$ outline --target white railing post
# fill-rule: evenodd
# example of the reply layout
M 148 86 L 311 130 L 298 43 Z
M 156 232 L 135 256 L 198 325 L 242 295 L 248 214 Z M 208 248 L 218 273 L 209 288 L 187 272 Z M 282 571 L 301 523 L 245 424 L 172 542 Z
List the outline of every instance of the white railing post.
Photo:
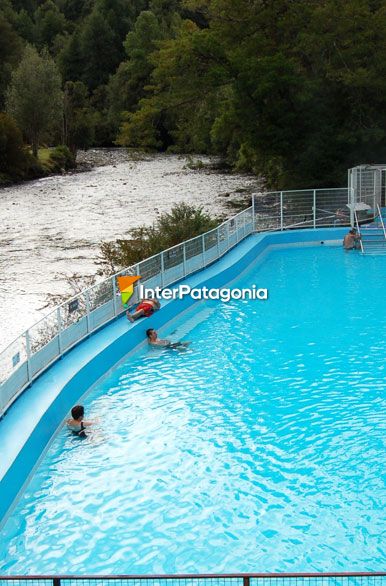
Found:
M 205 246 L 205 240 L 204 233 L 201 237 L 202 241 L 202 249 L 203 267 L 206 266 Z
M 165 285 L 164 280 L 164 252 L 161 252 L 160 255 L 161 273 L 161 288 L 164 288 Z
M 283 209 L 283 191 L 280 191 L 280 230 L 283 231 L 284 210 Z
M 354 213 L 355 209 L 355 205 L 354 188 L 350 188 L 349 196 L 350 198 L 350 225 L 352 229 L 354 226 L 355 220 Z
M 244 211 L 243 216 L 243 238 L 247 237 L 246 236 L 246 214 Z
M 32 380 L 31 364 L 30 359 L 31 361 L 31 348 L 29 331 L 28 329 L 25 333 L 26 352 L 27 360 L 27 373 L 28 383 L 31 384 Z
M 141 276 L 140 273 L 140 267 L 139 269 L 140 263 L 136 263 L 138 264 L 134 265 L 132 274 L 136 276 Z M 133 302 L 136 298 L 137 302 L 139 299 L 137 284 L 134 288 L 134 292 L 133 297 L 134 297 Z M 125 309 L 125 313 L 126 313 L 126 309 L 124 308 Z
M 255 195 L 253 192 L 252 197 L 252 232 L 256 231 L 255 230 Z
M 186 255 L 185 244 L 184 242 L 182 246 L 183 248 L 183 276 L 186 277 L 186 272 L 187 274 L 186 267 Z
M 230 229 L 230 223 L 228 219 L 227 226 L 227 250 L 229 250 L 230 246 L 230 237 L 229 233 Z
M 1 384 L 0 387 L 0 420 L 1 420 L 5 412 L 5 398 L 3 398 L 3 394 L 1 388 Z
M 114 275 L 112 278 L 113 296 L 113 315 L 116 316 L 117 314 L 117 308 L 116 301 L 117 295 L 116 280 Z
M 90 333 L 91 329 L 90 324 L 90 303 L 89 292 L 87 291 L 84 293 L 85 297 L 86 313 L 87 333 Z
M 219 228 L 216 228 L 217 244 L 217 259 L 221 258 L 220 257 L 220 237 Z
M 316 189 L 314 189 L 313 192 L 313 227 L 315 230 L 316 226 Z
M 354 210 L 354 214 L 357 230 L 359 238 L 360 246 L 362 254 L 364 254 L 364 250 L 363 243 L 361 235 L 360 225 L 358 219 L 357 215 L 356 210 Z
M 377 204 L 377 210 L 380 220 L 384 235 L 384 236 L 386 240 L 386 230 L 383 219 L 382 214 L 381 208 L 380 207 L 378 203 Z
M 62 353 L 62 327 L 61 312 L 60 307 L 57 307 L 56 315 L 57 315 L 58 336 L 58 347 L 59 355 L 63 354 Z

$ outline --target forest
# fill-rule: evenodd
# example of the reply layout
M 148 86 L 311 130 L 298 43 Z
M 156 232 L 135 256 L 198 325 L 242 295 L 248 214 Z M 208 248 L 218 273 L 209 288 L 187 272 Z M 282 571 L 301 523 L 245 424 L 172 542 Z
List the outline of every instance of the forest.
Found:
M 13 0 L 0 0 L 0 183 L 36 176 L 47 170 L 73 165 L 77 149 L 118 145 L 129 148 L 171 152 L 215 155 L 231 170 L 250 172 L 262 177 L 269 188 L 326 187 L 344 185 L 347 168 L 362 163 L 382 162 L 386 155 L 386 0 Z

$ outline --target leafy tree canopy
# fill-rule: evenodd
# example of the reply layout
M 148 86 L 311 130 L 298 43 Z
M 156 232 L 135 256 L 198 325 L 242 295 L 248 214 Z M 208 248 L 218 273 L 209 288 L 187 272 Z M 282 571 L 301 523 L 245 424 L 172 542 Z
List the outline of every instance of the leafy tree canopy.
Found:
M 195 153 L 219 154 L 233 169 L 249 171 L 262 175 L 270 186 L 285 188 L 331 186 L 344 182 L 347 168 L 359 163 L 383 160 L 386 153 L 386 74 L 386 0 L 12 0 L 0 0 L 0 107 L 4 107 L 4 96 L 21 58 L 23 44 L 29 43 L 39 50 L 47 48 L 60 70 L 65 82 L 82 83 L 89 101 L 84 118 L 85 144 L 108 145 L 117 140 L 123 145 Z M 80 116 L 77 134 L 81 134 Z
M 121 133 L 123 144 L 159 146 L 161 138 L 159 121 L 167 119 L 169 135 L 173 135 L 176 147 L 185 150 L 207 145 L 208 151 L 223 154 L 233 167 L 262 173 L 271 185 L 284 187 L 337 184 L 347 167 L 376 157 L 386 149 L 384 96 L 385 92 L 385 2 L 318 0 L 284 1 L 209 0 L 185 2 L 187 8 L 201 11 L 208 23 L 207 29 L 185 21 L 176 37 L 164 41 L 153 57 L 152 85 L 137 111 L 128 116 Z
M 30 163 L 30 157 L 27 153 L 23 142 L 22 135 L 15 122 L 7 113 L 0 113 L 0 185 L 10 179 L 22 179 Z
M 0 110 L 4 109 L 5 97 L 5 92 L 11 78 L 12 68 L 16 67 L 21 57 L 23 50 L 22 40 L 17 34 L 8 21 L 0 13 Z
M 39 141 L 44 134 L 49 135 L 61 119 L 63 106 L 63 97 L 61 89 L 61 78 L 58 70 L 52 58 L 45 51 L 40 55 L 34 47 L 27 46 L 22 59 L 18 67 L 13 73 L 11 82 L 7 94 L 7 110 L 15 119 L 27 138 L 31 141 L 34 156 L 37 156 Z

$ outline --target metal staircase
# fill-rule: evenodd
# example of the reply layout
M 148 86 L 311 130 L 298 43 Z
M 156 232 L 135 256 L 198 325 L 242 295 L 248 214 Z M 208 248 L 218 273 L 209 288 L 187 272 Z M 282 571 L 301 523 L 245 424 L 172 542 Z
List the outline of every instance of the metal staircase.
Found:
M 380 208 L 377 203 L 376 210 L 377 214 L 372 223 L 360 226 L 358 220 L 356 213 L 355 218 L 357 226 L 357 231 L 361 238 L 360 242 L 361 246 L 361 253 L 368 255 L 386 255 L 386 233 L 384 219 L 386 216 L 386 212 L 385 208 Z

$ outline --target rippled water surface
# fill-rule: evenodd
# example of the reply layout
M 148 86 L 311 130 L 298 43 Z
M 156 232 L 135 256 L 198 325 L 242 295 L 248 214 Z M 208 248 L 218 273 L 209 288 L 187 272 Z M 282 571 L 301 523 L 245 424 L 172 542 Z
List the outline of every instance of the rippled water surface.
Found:
M 145 349 L 121 365 L 83 400 L 91 417 L 100 416 L 99 428 L 85 441 L 70 437 L 62 428 L 1 534 L 0 570 L 9 573 L 125 573 L 325 571 L 373 571 L 385 568 L 385 334 L 386 258 L 365 257 L 336 248 L 319 248 L 277 250 L 239 281 L 243 287 L 253 284 L 269 288 L 269 301 L 203 302 L 162 334 L 192 341 L 188 352 Z
M 100 252 L 100 242 L 127 237 L 129 229 L 154 222 L 158 214 L 169 210 L 176 203 L 183 202 L 202 207 L 213 216 L 224 215 L 229 216 L 235 213 L 227 204 L 231 200 L 240 201 L 244 190 L 253 190 L 257 184 L 253 177 L 212 172 L 208 167 L 196 172 L 188 167 L 188 158 L 174 155 L 156 155 L 130 161 L 122 150 L 101 153 L 111 164 L 73 175 L 55 176 L 6 188 L 0 189 L 0 217 L 1 221 L 0 252 L 0 350 L 47 313 L 48 309 L 42 310 L 49 294 L 71 294 L 64 278 L 75 273 L 82 275 L 95 275 L 97 268 L 95 262 Z

